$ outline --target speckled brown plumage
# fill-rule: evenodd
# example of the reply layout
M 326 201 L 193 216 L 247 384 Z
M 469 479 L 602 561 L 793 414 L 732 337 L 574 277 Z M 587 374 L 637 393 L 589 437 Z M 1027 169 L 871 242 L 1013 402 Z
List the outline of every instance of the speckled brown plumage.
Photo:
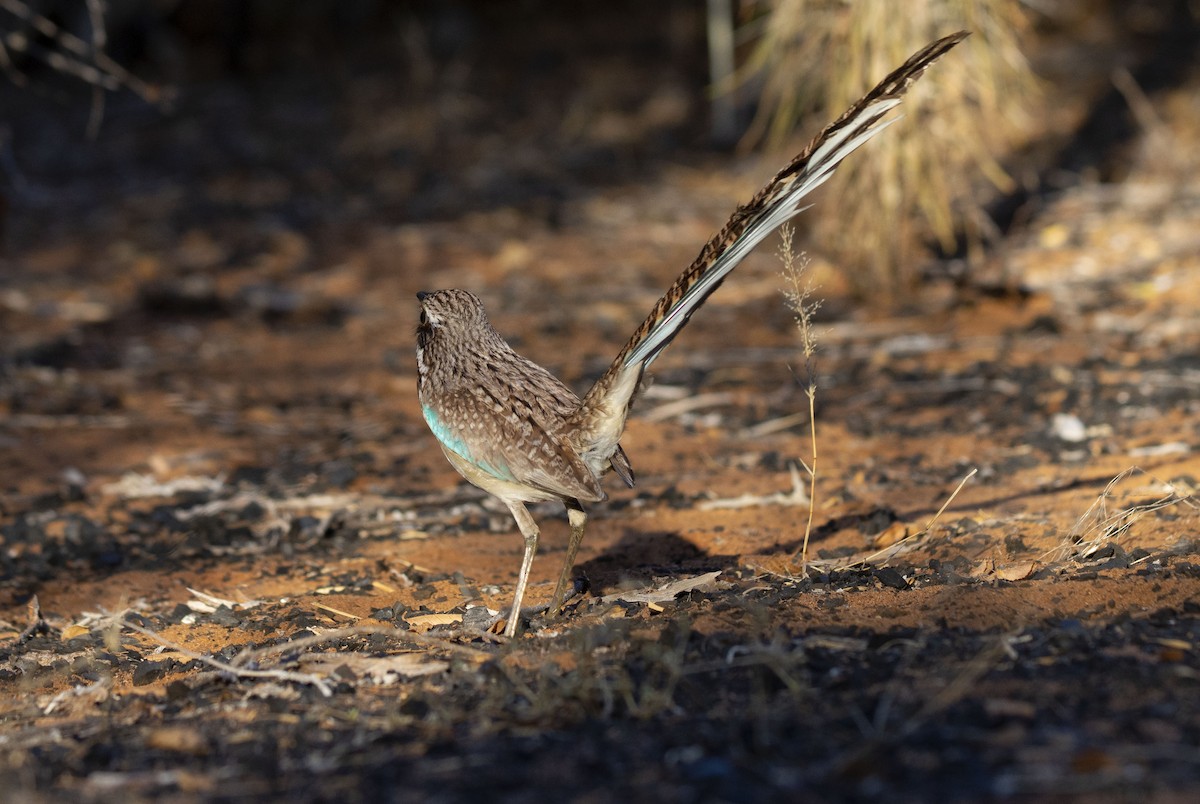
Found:
M 546 369 L 516 353 L 491 326 L 479 298 L 465 290 L 446 290 L 423 296 L 425 322 L 418 328 L 419 398 L 434 431 L 447 449 L 475 462 L 499 478 L 529 487 L 526 502 L 571 497 L 591 503 L 605 498 L 599 475 L 583 462 L 567 438 L 570 416 L 580 407 L 579 397 Z M 632 484 L 628 461 L 618 448 L 609 461 Z
M 813 139 L 807 147 L 779 172 L 708 241 L 692 264 L 676 279 L 583 400 L 542 367 L 517 354 L 491 326 L 479 298 L 464 290 L 420 292 L 421 322 L 417 330 L 419 396 L 424 416 L 451 463 L 466 479 L 505 501 L 525 538 L 525 551 L 505 634 L 514 635 L 538 537 L 538 528 L 524 506 L 529 502 L 560 499 L 567 508 L 572 530 L 566 560 L 550 604 L 551 615 L 559 608 L 587 520 L 582 503 L 605 499 L 600 479 L 611 469 L 632 486 L 633 472 L 619 443 L 630 405 L 646 367 L 658 356 L 705 300 L 754 246 L 802 209 L 800 202 L 830 176 L 838 163 L 886 126 L 885 116 L 928 67 L 967 35 L 962 31 L 934 42 L 912 57 Z

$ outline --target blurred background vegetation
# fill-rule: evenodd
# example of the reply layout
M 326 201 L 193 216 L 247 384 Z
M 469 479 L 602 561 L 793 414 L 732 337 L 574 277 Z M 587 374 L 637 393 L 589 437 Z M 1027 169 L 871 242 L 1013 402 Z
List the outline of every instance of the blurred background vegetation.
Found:
M 760 29 L 741 70 L 760 98 L 742 142 L 777 147 L 789 142 L 807 119 L 833 119 L 868 87 L 923 44 L 954 29 L 973 32 L 962 53 L 916 88 L 917 99 L 906 106 L 901 129 L 868 158 L 848 161 L 817 220 L 820 243 L 829 245 L 839 261 L 856 266 L 854 286 L 863 294 L 895 297 L 914 287 L 923 251 L 931 245 L 944 254 L 966 253 L 978 260 L 983 243 L 996 234 L 985 204 L 998 193 L 1011 195 L 1017 184 L 1000 163 L 1030 132 L 1031 113 L 1037 100 L 1035 76 L 1026 57 L 1030 24 L 1028 9 L 1013 0 L 931 0 L 899 6 L 881 2 L 842 3 L 835 0 L 772 0 L 761 18 L 747 24 Z
M 69 221 L 82 226 L 100 207 L 169 182 L 207 187 L 175 217 L 219 215 L 242 206 L 269 207 L 290 226 L 318 226 L 331 220 L 421 220 L 510 205 L 561 223 L 562 202 L 588 183 L 653 180 L 656 164 L 698 162 L 710 151 L 759 149 L 780 160 L 921 44 L 961 27 L 975 35 L 919 87 L 899 133 L 872 144 L 872 158 L 849 161 L 804 224 L 815 226 L 815 244 L 845 271 L 861 294 L 876 300 L 903 300 L 932 269 L 970 282 L 988 267 L 991 245 L 1049 189 L 1085 176 L 1118 176 L 1121 153 L 1138 130 L 1137 98 L 1194 79 L 1198 8 L 1187 0 L 928 0 L 900 5 L 886 0 L 734 0 L 586 3 L 356 0 L 332 5 L 314 0 L 0 0 L 0 249 L 25 245 Z M 257 179 L 231 198 L 214 188 L 215 174 L 233 167 Z

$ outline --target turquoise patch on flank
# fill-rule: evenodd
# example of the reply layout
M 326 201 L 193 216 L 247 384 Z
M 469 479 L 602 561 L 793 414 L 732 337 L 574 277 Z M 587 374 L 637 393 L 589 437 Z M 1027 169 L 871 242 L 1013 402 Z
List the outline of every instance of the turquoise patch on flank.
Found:
M 450 429 L 441 423 L 437 415 L 430 407 L 422 405 L 423 415 L 429 427 L 437 439 L 448 449 L 468 460 L 473 460 L 463 441 L 455 436 Z
M 464 440 L 453 433 L 451 429 L 441 422 L 436 413 L 429 407 L 422 404 L 422 413 L 431 431 L 443 446 L 471 463 L 480 469 L 498 478 L 511 481 L 516 481 L 508 467 L 498 468 L 486 462 L 479 461 L 473 457 Z

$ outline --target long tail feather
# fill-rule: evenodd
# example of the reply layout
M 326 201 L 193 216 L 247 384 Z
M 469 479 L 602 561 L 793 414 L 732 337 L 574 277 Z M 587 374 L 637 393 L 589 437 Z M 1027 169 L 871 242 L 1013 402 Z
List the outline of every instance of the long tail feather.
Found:
M 880 124 L 881 117 L 900 104 L 903 95 L 925 70 L 966 36 L 967 32 L 958 32 L 931 44 L 913 56 L 813 139 L 806 148 L 772 178 L 749 202 L 738 209 L 722 229 L 710 239 L 692 264 L 665 293 L 622 351 L 620 359 L 627 365 L 652 361 L 678 332 L 690 316 L 754 247 L 773 232 L 777 227 L 801 212 L 798 202 L 827 180 L 841 161 L 869 139 L 882 132 L 893 120 Z
M 724 227 L 708 241 L 696 258 L 663 295 L 598 382 L 585 397 L 577 417 L 582 446 L 598 458 L 616 447 L 632 395 L 643 371 L 677 335 L 693 313 L 751 251 L 776 228 L 805 209 L 799 202 L 829 178 L 843 159 L 896 120 L 882 121 L 924 71 L 969 34 L 963 30 L 931 43 L 899 67 L 825 129 L 747 203 L 736 210 Z

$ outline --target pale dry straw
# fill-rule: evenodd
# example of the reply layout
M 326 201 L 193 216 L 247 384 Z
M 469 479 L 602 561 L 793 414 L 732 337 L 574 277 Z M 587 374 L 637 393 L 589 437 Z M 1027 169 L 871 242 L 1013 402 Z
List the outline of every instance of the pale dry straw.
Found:
M 915 46 L 949 30 L 964 29 L 972 32 L 954 69 L 939 70 L 913 92 L 921 98 L 910 106 L 899 134 L 871 145 L 872 157 L 847 164 L 822 200 L 815 219 L 817 241 L 826 245 L 848 269 L 848 279 L 858 292 L 880 302 L 913 287 L 929 242 L 951 254 L 963 245 L 976 263 L 996 229 L 984 207 L 991 195 L 1014 192 L 1017 183 L 1002 168 L 999 159 L 1027 138 L 1038 88 L 1020 45 L 1029 27 L 1020 4 L 1005 0 L 926 0 L 903 4 L 874 0 L 847 3 L 834 0 L 762 0 L 767 12 L 748 25 L 756 43 L 742 70 L 743 81 L 761 80 L 760 106 L 742 142 L 781 147 L 809 122 L 841 109 Z

